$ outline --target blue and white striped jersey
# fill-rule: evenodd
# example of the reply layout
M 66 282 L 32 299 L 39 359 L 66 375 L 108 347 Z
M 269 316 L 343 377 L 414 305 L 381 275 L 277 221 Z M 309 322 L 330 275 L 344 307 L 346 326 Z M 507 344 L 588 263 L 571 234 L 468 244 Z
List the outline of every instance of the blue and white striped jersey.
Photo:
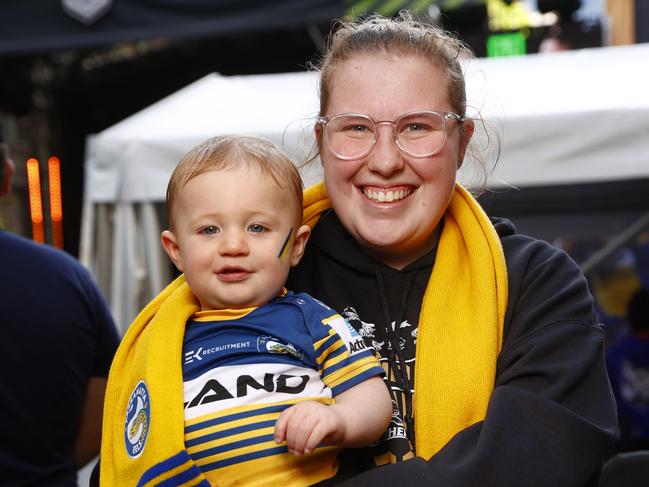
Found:
M 383 374 L 383 370 L 363 340 L 343 318 L 330 308 L 306 294 L 288 293 L 259 308 L 198 312 L 186 325 L 183 352 L 184 405 L 185 409 L 185 441 L 188 452 L 213 485 L 252 485 L 256 482 L 295 482 L 302 485 L 313 483 L 335 475 L 337 448 L 320 447 L 313 454 L 298 458 L 288 453 L 285 444 L 278 445 L 272 440 L 275 422 L 283 410 L 300 401 L 313 400 L 328 404 L 332 403 L 332 397 L 371 377 Z

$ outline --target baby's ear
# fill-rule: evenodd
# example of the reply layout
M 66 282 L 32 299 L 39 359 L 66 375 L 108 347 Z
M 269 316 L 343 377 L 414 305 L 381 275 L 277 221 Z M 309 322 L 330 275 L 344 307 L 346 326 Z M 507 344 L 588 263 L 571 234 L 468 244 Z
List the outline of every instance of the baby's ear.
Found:
M 304 253 L 307 242 L 311 233 L 311 228 L 306 225 L 302 225 L 297 229 L 291 252 L 291 266 L 294 266 L 298 264 Z
M 164 230 L 161 234 L 161 239 L 162 245 L 165 251 L 178 270 L 181 272 L 184 272 L 180 250 L 177 240 L 174 234 L 169 230 Z

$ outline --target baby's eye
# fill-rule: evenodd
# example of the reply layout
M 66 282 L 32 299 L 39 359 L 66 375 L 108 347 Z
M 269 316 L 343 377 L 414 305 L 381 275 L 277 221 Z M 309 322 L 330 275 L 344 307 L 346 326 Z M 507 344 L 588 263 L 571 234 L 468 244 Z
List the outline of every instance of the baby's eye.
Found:
M 265 231 L 266 229 L 263 225 L 257 224 L 252 224 L 248 227 L 248 231 L 252 232 L 253 233 L 261 233 Z
M 204 227 L 201 231 L 202 234 L 210 235 L 215 234 L 220 232 L 220 230 L 218 227 L 211 225 L 210 226 Z

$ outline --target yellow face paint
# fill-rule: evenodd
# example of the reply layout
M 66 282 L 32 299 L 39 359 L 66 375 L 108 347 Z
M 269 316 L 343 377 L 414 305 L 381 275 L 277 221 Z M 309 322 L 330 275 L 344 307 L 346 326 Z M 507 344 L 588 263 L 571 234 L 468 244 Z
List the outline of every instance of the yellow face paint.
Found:
M 293 233 L 293 227 L 292 227 L 289 232 L 282 246 L 278 255 L 278 259 L 283 260 L 286 256 L 287 255 L 290 248 L 289 244 Z

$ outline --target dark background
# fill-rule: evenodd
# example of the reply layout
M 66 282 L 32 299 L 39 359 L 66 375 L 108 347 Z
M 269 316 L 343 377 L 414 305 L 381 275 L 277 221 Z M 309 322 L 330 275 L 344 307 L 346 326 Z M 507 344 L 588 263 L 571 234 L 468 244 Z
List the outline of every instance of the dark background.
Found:
M 98 132 L 211 72 L 227 75 L 284 72 L 308 69 L 309 62 L 316 60 L 335 18 L 353 10 L 353 2 L 325 0 L 114 0 L 110 11 L 91 25 L 85 25 L 62 12 L 60 0 L 3 0 L 0 12 L 0 112 L 12 114 L 19 123 L 22 155 L 40 157 L 41 161 L 50 154 L 59 155 L 62 165 L 65 249 L 77 256 L 83 186 L 83 164 L 86 135 Z M 485 1 L 435 2 L 441 6 L 453 4 L 453 8 L 441 8 L 441 21 L 446 28 L 453 30 L 472 47 L 477 56 L 485 56 L 488 27 Z M 576 48 L 602 45 L 602 27 L 598 22 L 582 23 L 574 21 L 572 12 L 581 2 L 570 0 L 539 0 L 539 9 L 563 10 L 561 36 Z M 521 194 L 508 194 L 491 197 L 485 206 L 490 211 L 506 215 L 517 214 L 554 213 L 542 202 L 547 200 L 525 190 L 531 197 L 521 204 Z M 649 8 L 638 0 L 637 19 L 638 39 L 648 38 Z M 544 27 L 529 31 L 528 52 L 536 52 L 541 41 L 548 33 Z M 368 5 L 368 11 L 384 11 L 388 2 L 376 1 Z M 575 212 L 584 199 L 574 198 Z M 405 0 L 388 14 L 411 3 Z M 570 199 L 570 193 L 563 192 L 557 197 Z M 25 207 L 25 221 L 29 220 Z

